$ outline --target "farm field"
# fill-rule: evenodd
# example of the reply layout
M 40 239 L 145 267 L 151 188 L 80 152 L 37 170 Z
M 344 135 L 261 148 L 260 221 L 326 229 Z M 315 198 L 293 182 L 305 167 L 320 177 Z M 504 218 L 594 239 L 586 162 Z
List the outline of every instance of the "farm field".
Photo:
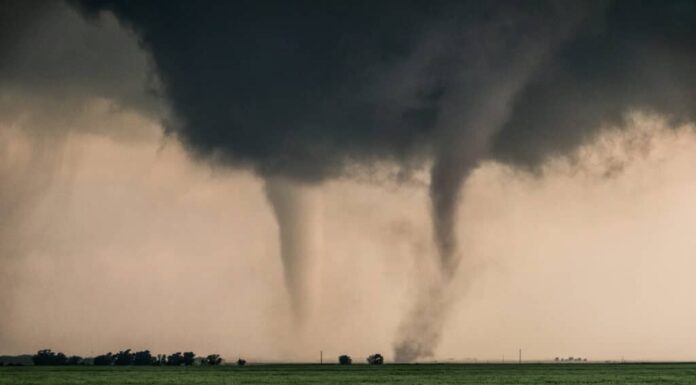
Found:
M 395 384 L 403 385 L 419 384 L 696 384 L 696 363 L 666 363 L 628 364 L 414 364 L 410 365 L 388 364 L 381 366 L 355 365 L 350 366 L 297 364 L 291 365 L 251 365 L 244 367 L 229 366 L 213 367 L 70 367 L 0 367 L 0 385 L 114 385 L 118 384 L 143 385 L 213 384 L 217 385 L 250 384 Z

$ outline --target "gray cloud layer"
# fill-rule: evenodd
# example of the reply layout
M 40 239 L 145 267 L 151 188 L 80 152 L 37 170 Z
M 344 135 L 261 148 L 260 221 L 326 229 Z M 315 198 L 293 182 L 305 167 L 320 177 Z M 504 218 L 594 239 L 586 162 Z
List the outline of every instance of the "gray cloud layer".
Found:
M 591 138 L 596 131 L 606 125 L 623 125 L 627 110 L 639 110 L 664 114 L 675 123 L 694 120 L 696 115 L 696 4 L 692 1 L 618 1 L 611 4 L 604 13 L 592 19 L 588 26 L 559 48 L 530 79 L 515 99 L 511 114 L 494 140 L 495 156 L 506 161 L 531 165 L 537 164 L 550 154 L 563 154 Z
M 0 125 L 0 293 L 0 344 L 7 346 L 13 337 L 7 326 L 12 322 L 18 284 L 21 280 L 13 268 L 15 262 L 26 257 L 27 246 L 41 243 L 46 225 L 30 221 L 32 214 L 54 184 L 56 173 L 69 172 L 72 158 L 64 146 L 71 132 L 105 135 L 127 141 L 152 135 L 136 123 L 143 120 L 121 113 L 134 108 L 149 116 L 160 115 L 164 108 L 160 100 L 151 93 L 144 92 L 147 86 L 157 84 L 147 74 L 147 56 L 140 50 L 131 33 L 121 28 L 113 16 L 104 17 L 98 25 L 87 24 L 77 11 L 62 2 L 30 1 L 3 1 L 0 5 Z
M 429 158 L 433 160 L 430 189 L 434 238 L 439 251 L 441 276 L 428 301 L 418 300 L 396 343 L 396 360 L 409 360 L 432 355 L 446 309 L 446 288 L 460 261 L 455 240 L 455 215 L 461 183 L 481 159 L 494 158 L 526 167 L 537 165 L 549 155 L 568 152 L 591 137 L 602 126 L 619 124 L 628 110 L 639 109 L 663 113 L 676 120 L 693 119 L 696 83 L 696 5 L 692 2 L 597 2 L 586 3 L 532 2 L 465 3 L 461 2 L 355 2 L 347 3 L 281 2 L 189 3 L 87 1 L 80 4 L 90 14 L 106 8 L 134 30 L 151 54 L 179 119 L 171 128 L 196 154 L 250 167 L 266 176 L 280 175 L 308 182 L 343 174 L 347 163 L 389 159 L 407 168 Z
M 691 1 L 600 1 L 584 3 L 534 2 L 405 2 L 399 1 L 332 3 L 300 2 L 119 2 L 101 0 L 78 2 L 88 16 L 107 9 L 134 31 L 149 54 L 177 118 L 168 126 L 194 154 L 253 169 L 264 176 L 282 176 L 303 181 L 316 181 L 344 174 L 348 164 L 388 160 L 407 168 L 433 160 L 431 192 L 434 231 L 445 287 L 459 262 L 453 228 L 460 185 L 481 160 L 492 158 L 525 167 L 534 167 L 550 155 L 566 153 L 589 139 L 605 125 L 621 124 L 627 110 L 639 109 L 664 114 L 674 121 L 693 120 L 696 107 L 696 4 Z M 85 85 L 138 106 L 148 104 L 120 91 L 129 68 L 116 62 L 106 64 L 123 77 L 92 72 L 103 64 L 100 54 L 63 74 L 61 61 L 57 64 L 28 55 L 13 37 L 0 40 L 2 52 L 11 52 L 28 65 L 2 66 L 3 84 L 60 84 L 55 91 Z M 416 350 L 401 342 L 413 340 L 413 331 L 399 342 L 412 358 L 431 354 L 436 338 L 416 342 Z M 22 23 L 8 23 L 9 36 L 21 36 L 32 30 Z M 97 53 L 113 53 L 113 45 L 107 41 L 93 44 Z M 70 57 L 70 51 L 52 51 L 53 47 L 43 47 L 49 58 Z M 9 3 L 31 20 L 33 9 Z M 413 318 L 413 325 L 440 325 Z M 28 78 L 20 71 L 38 65 Z M 438 335 L 437 330 L 429 330 L 421 335 Z M 435 297 L 433 303 L 447 302 Z
M 436 154 L 453 142 L 469 143 L 476 132 L 496 133 L 489 156 L 517 163 L 536 164 L 549 154 L 566 152 L 591 137 L 595 130 L 605 124 L 620 122 L 627 109 L 644 109 L 666 114 L 678 120 L 693 119 L 696 7 L 692 1 L 598 1 L 581 4 L 549 2 L 500 2 L 488 5 L 441 2 L 374 2 L 322 5 L 311 3 L 240 2 L 221 4 L 89 1 L 82 3 L 87 10 L 110 9 L 137 32 L 144 46 L 151 51 L 182 124 L 173 128 L 197 153 L 215 152 L 227 160 L 250 165 L 264 174 L 286 174 L 302 179 L 316 179 L 341 173 L 346 160 L 403 159 Z M 508 102 L 513 106 L 494 122 L 468 122 L 483 114 L 487 98 L 498 98 L 497 109 Z M 511 95 L 500 94 L 509 81 L 518 83 Z

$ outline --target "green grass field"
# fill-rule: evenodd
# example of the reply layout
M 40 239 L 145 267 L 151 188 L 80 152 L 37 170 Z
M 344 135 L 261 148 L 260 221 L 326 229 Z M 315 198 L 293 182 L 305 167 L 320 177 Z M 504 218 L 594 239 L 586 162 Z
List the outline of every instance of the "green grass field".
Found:
M 425 364 L 403 365 L 390 364 L 382 366 L 354 365 L 350 366 L 326 365 L 264 365 L 178 368 L 158 367 L 0 367 L 0 385 L 110 384 L 217 384 L 381 384 L 542 384 L 696 384 L 696 364 L 525 364 L 521 365 L 469 364 Z

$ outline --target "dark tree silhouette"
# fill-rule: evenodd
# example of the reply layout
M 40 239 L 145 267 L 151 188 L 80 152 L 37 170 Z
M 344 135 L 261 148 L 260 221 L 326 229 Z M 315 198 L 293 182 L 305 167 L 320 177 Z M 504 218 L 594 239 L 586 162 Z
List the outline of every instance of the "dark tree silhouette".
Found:
M 370 355 L 367 359 L 368 364 L 373 365 L 379 365 L 383 364 L 384 360 L 382 355 L 378 353 L 376 354 Z
M 243 366 L 245 365 L 247 361 L 241 358 L 239 358 L 237 362 L 238 366 Z
M 130 352 L 132 350 L 128 349 L 124 351 L 121 351 L 115 355 L 114 365 L 122 366 L 131 365 L 133 364 L 134 360 L 134 354 Z
M 155 356 L 148 350 L 133 352 L 129 349 L 124 350 L 114 354 L 110 352 L 86 360 L 79 356 L 72 356 L 68 357 L 64 354 L 60 352 L 54 352 L 49 349 L 43 349 L 31 356 L 25 356 L 31 359 L 35 365 L 83 365 L 90 362 L 96 366 L 103 366 L 116 365 L 120 366 L 133 365 L 160 365 L 183 366 L 191 366 L 196 364 L 205 365 L 220 365 L 223 361 L 219 354 L 211 354 L 204 358 L 200 357 L 197 358 L 194 352 L 177 352 L 170 355 L 159 354 Z M 237 363 L 242 366 L 247 362 L 240 358 Z
M 58 365 L 63 365 L 67 364 L 68 359 L 66 355 L 61 352 L 58 352 L 56 355 L 56 360 L 55 364 Z
M 134 353 L 133 361 L 133 365 L 151 365 L 155 364 L 156 359 L 153 357 L 149 350 L 143 350 L 145 351 L 141 351 Z
M 74 356 L 70 356 L 67 360 L 67 365 L 78 365 L 83 364 L 83 358 L 79 356 L 73 355 Z
M 115 357 L 111 352 L 105 354 L 97 356 L 93 359 L 93 365 L 100 366 L 106 366 L 111 365 L 114 363 Z
M 177 352 L 167 356 L 167 360 L 166 364 L 170 366 L 179 366 L 183 365 L 183 356 L 181 352 Z
M 352 360 L 350 356 L 346 355 L 342 355 L 338 357 L 339 363 L 339 364 L 344 365 L 348 365 L 352 364 Z
M 222 362 L 222 358 L 217 354 L 211 354 L 207 356 L 203 362 L 208 365 L 212 365 L 212 366 L 216 365 L 220 365 Z
M 32 356 L 32 360 L 35 365 L 66 365 L 68 360 L 64 353 L 59 352 L 57 353 L 53 352 L 49 349 L 38 350 L 37 354 Z
M 195 353 L 191 352 L 184 352 L 183 355 L 183 365 L 188 366 L 190 366 L 194 364 L 195 362 Z

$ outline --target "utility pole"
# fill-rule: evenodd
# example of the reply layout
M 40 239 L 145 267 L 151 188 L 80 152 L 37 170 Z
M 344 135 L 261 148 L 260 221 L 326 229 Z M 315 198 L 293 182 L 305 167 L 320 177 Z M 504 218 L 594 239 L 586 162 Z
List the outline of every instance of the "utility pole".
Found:
M 320 351 L 320 365 L 324 364 L 323 363 L 323 351 Z
M 519 352 L 519 356 L 518 361 L 520 365 L 522 362 L 522 350 L 520 347 Z

